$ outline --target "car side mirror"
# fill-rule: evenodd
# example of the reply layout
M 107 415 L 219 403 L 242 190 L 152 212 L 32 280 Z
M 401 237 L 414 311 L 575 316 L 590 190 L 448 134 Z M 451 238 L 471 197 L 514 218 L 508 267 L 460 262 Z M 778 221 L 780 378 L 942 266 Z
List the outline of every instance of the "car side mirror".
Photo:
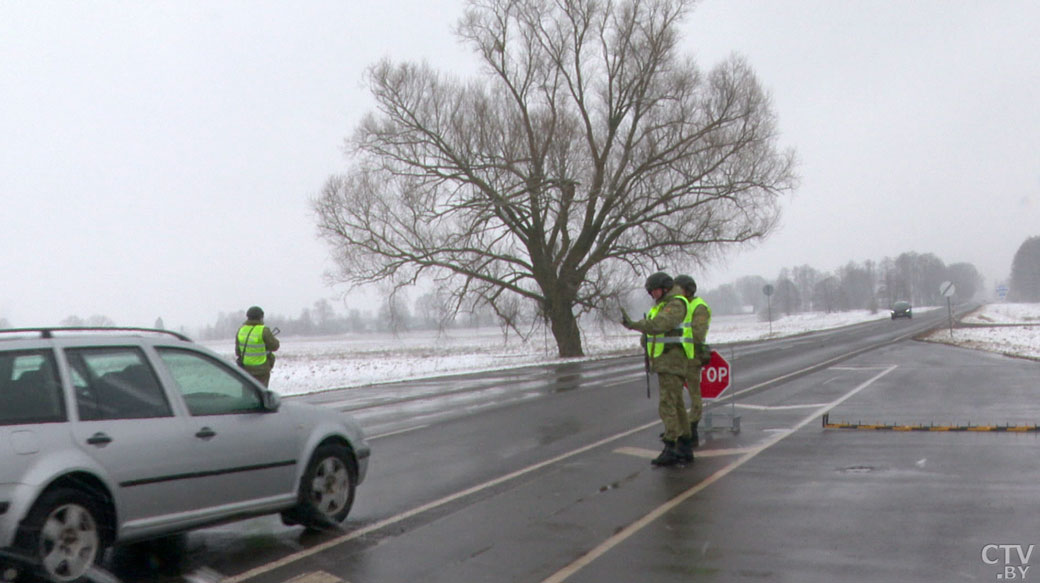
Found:
M 270 390 L 263 390 L 261 398 L 264 409 L 271 412 L 275 412 L 280 408 L 281 400 L 280 395 Z

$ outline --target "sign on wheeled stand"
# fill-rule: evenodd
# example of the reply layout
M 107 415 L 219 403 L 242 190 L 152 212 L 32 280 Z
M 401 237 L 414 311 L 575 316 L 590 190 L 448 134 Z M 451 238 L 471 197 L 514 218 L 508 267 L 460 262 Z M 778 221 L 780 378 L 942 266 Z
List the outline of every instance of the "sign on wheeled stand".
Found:
M 710 355 L 709 363 L 701 368 L 701 377 L 700 382 L 702 400 L 713 400 L 717 398 L 730 386 L 732 377 L 730 364 L 721 354 L 713 350 Z M 729 430 L 734 434 L 740 432 L 740 416 L 736 414 L 735 403 L 731 400 L 728 414 L 724 412 L 705 411 L 702 420 L 704 431 L 725 430 L 725 427 L 713 427 L 714 417 L 728 418 L 730 422 Z

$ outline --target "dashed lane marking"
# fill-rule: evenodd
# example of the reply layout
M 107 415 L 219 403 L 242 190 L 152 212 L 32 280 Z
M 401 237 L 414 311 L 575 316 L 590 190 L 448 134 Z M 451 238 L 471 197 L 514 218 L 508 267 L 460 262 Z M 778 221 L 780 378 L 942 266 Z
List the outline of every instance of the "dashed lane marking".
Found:
M 695 458 L 702 457 L 717 457 L 746 454 L 753 448 L 739 448 L 735 449 L 716 449 L 694 450 Z M 635 447 L 622 447 L 614 450 L 615 453 L 648 459 L 655 459 L 661 452 L 648 449 Z

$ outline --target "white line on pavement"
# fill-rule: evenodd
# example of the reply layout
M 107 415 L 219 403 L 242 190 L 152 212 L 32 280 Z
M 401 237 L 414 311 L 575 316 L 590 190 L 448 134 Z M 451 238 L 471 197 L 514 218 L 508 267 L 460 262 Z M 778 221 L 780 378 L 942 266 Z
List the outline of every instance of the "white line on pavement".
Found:
M 410 432 L 429 427 L 429 424 L 422 425 L 416 426 L 380 434 L 374 435 L 367 437 L 367 441 L 371 441 L 387 437 L 394 436 Z
M 746 454 L 753 448 L 737 448 L 735 449 L 716 449 L 694 450 L 695 458 L 706 457 L 717 457 Z M 652 459 L 658 456 L 660 452 L 643 448 L 633 447 L 622 447 L 614 450 L 614 453 L 633 456 L 648 459 Z
M 240 583 L 353 540 L 468 496 L 498 485 L 597 448 L 617 440 L 659 425 L 659 419 L 614 435 L 582 447 L 438 499 L 342 535 L 319 544 L 222 580 L 221 583 Z M 724 396 L 714 401 L 719 402 L 730 401 L 738 395 L 765 385 L 788 379 L 803 373 L 818 369 L 820 367 L 809 367 L 802 370 L 787 374 L 736 393 Z M 755 450 L 744 455 L 753 457 L 759 450 Z M 873 378 L 878 378 L 894 368 L 894 366 Z M 828 362 L 836 361 L 856 353 L 836 358 Z M 778 441 L 787 435 L 785 434 L 773 440 Z M 771 446 L 772 440 L 762 447 Z M 738 460 L 734 463 L 744 463 Z
M 358 538 L 454 501 L 479 492 L 575 456 L 582 454 L 606 444 L 653 427 L 659 424 L 659 419 L 650 423 L 625 431 L 555 457 L 521 469 L 433 501 L 314 546 L 286 556 L 281 559 L 260 566 L 232 577 L 222 580 L 221 583 L 239 583 Z
M 561 583 L 647 526 L 712 484 L 718 481 L 756 456 L 802 428 L 814 420 L 850 398 L 896 368 L 894 364 L 835 400 L 822 406 L 790 429 L 771 438 L 686 491 L 680 494 L 615 534 L 584 555 L 546 579 L 541 583 Z
M 811 404 L 774 405 L 759 405 L 735 403 L 734 406 L 738 408 L 767 411 L 770 410 L 784 410 L 818 408 L 826 404 L 819 403 Z

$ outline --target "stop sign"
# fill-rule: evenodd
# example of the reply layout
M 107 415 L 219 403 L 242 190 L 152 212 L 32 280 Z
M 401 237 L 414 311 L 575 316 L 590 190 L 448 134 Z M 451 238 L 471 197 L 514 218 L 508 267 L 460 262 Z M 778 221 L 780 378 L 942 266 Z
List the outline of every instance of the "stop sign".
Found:
M 713 399 L 719 396 L 730 385 L 731 375 L 730 365 L 718 352 L 713 350 L 710 354 L 710 362 L 701 368 L 701 373 L 700 386 L 702 398 Z

